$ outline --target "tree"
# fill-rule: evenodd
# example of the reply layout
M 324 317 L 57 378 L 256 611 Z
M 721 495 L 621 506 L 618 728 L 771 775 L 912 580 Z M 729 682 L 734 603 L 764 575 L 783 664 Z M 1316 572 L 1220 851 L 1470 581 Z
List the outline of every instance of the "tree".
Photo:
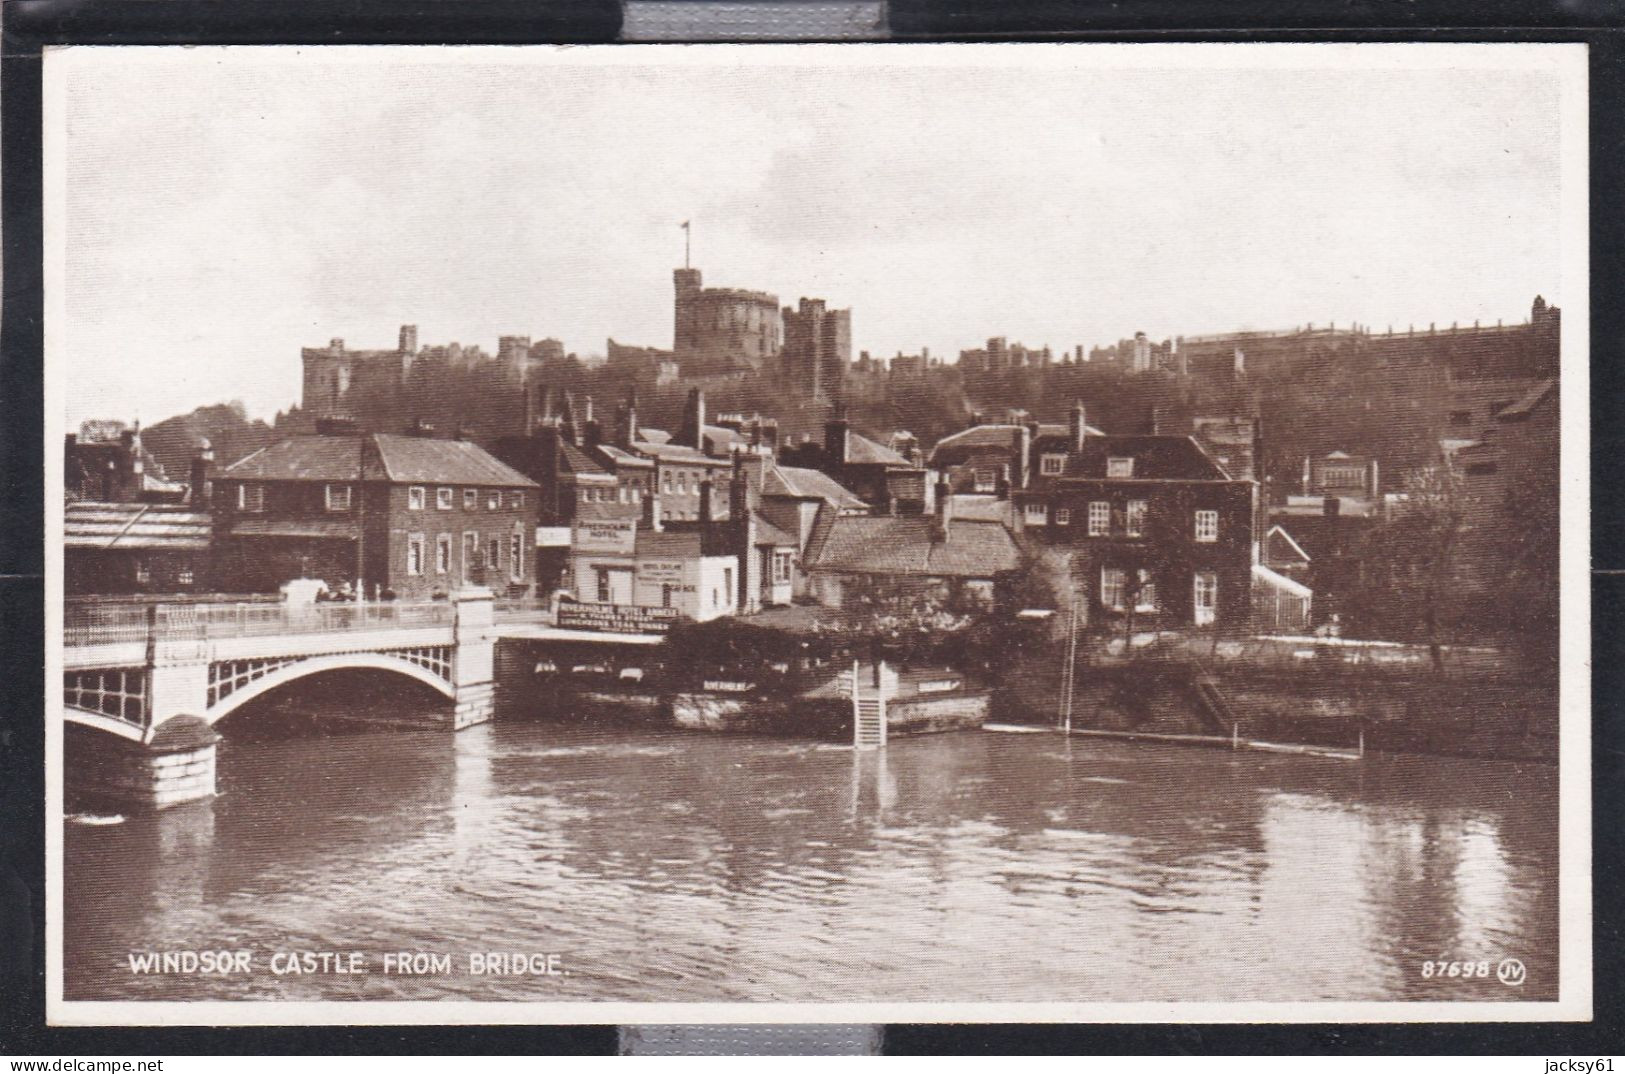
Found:
M 1447 465 L 1439 464 L 1410 470 L 1404 480 L 1402 497 L 1391 514 L 1368 535 L 1368 559 L 1378 577 L 1368 579 L 1358 602 L 1372 625 L 1405 635 L 1419 636 L 1427 642 L 1436 668 L 1442 668 L 1442 633 L 1455 618 L 1460 544 L 1471 504 L 1458 473 Z

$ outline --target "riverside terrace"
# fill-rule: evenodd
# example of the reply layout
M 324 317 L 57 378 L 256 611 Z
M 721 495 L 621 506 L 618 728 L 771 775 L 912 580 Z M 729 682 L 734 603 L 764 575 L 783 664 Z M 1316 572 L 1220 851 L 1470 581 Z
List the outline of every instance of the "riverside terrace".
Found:
M 67 772 L 71 784 L 122 807 L 160 808 L 214 793 L 215 723 L 246 703 L 278 687 L 321 672 L 357 668 L 392 672 L 427 685 L 452 703 L 441 726 L 454 731 L 492 719 L 499 667 L 498 644 L 505 640 L 655 643 L 659 638 L 559 629 L 548 606 L 532 601 L 499 601 L 483 586 L 459 590 L 449 602 L 294 605 L 272 602 L 197 604 L 70 602 L 64 610 L 63 703 Z

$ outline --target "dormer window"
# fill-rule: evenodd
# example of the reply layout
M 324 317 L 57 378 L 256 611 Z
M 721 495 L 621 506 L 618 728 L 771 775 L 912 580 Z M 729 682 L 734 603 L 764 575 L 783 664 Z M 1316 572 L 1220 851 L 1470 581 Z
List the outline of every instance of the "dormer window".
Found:
M 1047 453 L 1041 456 L 1041 466 L 1040 471 L 1043 476 L 1058 476 L 1064 472 L 1066 458 L 1065 454 L 1053 454 Z
M 351 486 L 344 484 L 326 484 L 325 489 L 325 502 L 326 510 L 332 512 L 345 512 L 350 510 L 351 504 Z
M 1132 478 L 1134 473 L 1134 459 L 1130 457 L 1108 457 L 1106 474 L 1107 478 Z
M 238 510 L 247 513 L 259 513 L 264 511 L 264 486 L 256 483 L 245 483 L 238 486 Z

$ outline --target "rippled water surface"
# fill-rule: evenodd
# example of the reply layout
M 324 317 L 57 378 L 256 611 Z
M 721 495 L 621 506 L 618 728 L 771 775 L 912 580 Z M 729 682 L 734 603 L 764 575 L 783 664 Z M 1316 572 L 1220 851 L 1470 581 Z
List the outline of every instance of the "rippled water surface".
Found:
M 898 740 L 880 755 L 781 740 L 637 731 L 592 731 L 540 722 L 504 721 L 456 733 L 376 731 L 324 738 L 221 742 L 219 799 L 108 827 L 69 825 L 65 836 L 67 998 L 473 999 L 1067 1001 L 1556 998 L 1556 770 L 1546 766 L 1376 755 L 1361 762 L 980 731 Z M 254 972 L 227 976 L 132 974 L 130 951 L 251 950 Z M 497 978 L 466 973 L 470 951 L 552 952 L 567 975 Z M 371 974 L 273 974 L 277 951 L 363 951 Z M 384 952 L 450 953 L 455 972 L 411 978 L 378 973 Z M 1488 959 L 1488 978 L 1424 978 L 1423 962 Z M 1506 956 L 1528 967 L 1523 986 L 1502 985 L 1492 970 Z

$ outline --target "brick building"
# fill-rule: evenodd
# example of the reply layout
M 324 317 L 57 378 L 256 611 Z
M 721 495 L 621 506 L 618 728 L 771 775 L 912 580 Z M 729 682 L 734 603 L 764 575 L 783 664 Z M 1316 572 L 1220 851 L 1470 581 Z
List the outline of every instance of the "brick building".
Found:
M 273 444 L 227 467 L 214 481 L 212 504 L 216 523 L 217 568 L 224 587 L 238 592 L 272 592 L 294 577 L 321 578 L 333 586 L 358 583 L 369 598 L 392 593 L 404 601 L 444 597 L 461 584 L 484 584 L 516 595 L 530 592 L 535 581 L 533 548 L 539 485 L 470 442 L 401 435 L 360 434 L 334 422 L 314 436 L 299 436 Z

